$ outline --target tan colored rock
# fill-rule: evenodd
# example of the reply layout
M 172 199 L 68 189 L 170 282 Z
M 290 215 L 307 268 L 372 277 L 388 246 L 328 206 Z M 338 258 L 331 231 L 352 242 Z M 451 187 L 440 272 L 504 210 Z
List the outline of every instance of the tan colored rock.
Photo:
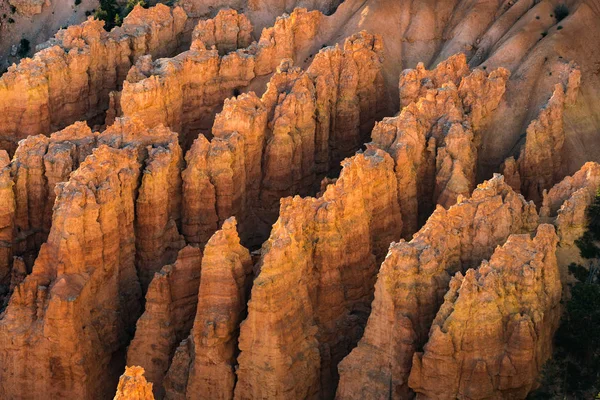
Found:
M 510 235 L 516 233 L 528 233 L 534 230 L 538 222 L 538 217 L 533 203 L 528 203 L 505 183 L 502 176 L 497 175 L 492 179 L 478 186 L 469 199 L 459 197 L 458 203 L 447 210 L 439 206 L 421 229 L 410 242 L 402 241 L 392 244 L 379 272 L 372 309 L 364 334 L 358 345 L 339 365 L 340 382 L 336 398 L 343 399 L 385 398 L 401 399 L 410 396 L 408 381 L 413 355 L 427 340 L 427 333 L 448 289 L 450 278 L 454 273 L 476 267 L 481 261 L 490 257 L 496 247 L 505 242 Z
M 4 398 L 23 399 L 46 397 L 92 399 L 112 396 L 115 387 L 106 383 L 112 380 L 115 384 L 118 371 L 111 371 L 111 359 L 128 341 L 128 330 L 132 329 L 139 314 L 141 292 L 135 271 L 134 220 L 135 193 L 140 171 L 135 152 L 127 149 L 119 150 L 103 146 L 94 151 L 71 176 L 69 182 L 59 184 L 52 227 L 47 242 L 42 247 L 31 274 L 17 287 L 0 322 L 0 396 Z
M 161 399 L 164 395 L 162 381 L 167 371 L 176 348 L 183 339 L 189 334 L 196 312 L 201 267 L 202 253 L 198 248 L 187 246 L 178 253 L 177 261 L 173 264 L 164 266 L 154 277 L 148 289 L 144 312 L 138 321 L 134 338 L 129 346 L 127 353 L 127 365 L 134 365 L 141 366 L 145 371 L 146 377 L 153 385 L 154 394 Z
M 0 79 L 0 112 L 4 117 L 0 123 L 0 142 L 12 154 L 18 141 L 30 135 L 43 134 L 47 135 L 76 121 L 92 118 L 102 114 L 108 108 L 109 92 L 119 88 L 133 62 L 143 54 L 151 54 L 158 57 L 167 55 L 176 50 L 187 17 L 181 7 L 171 8 L 161 4 L 149 9 L 137 7 L 124 19 L 123 24 L 109 33 L 103 30 L 104 22 L 91 19 L 83 23 L 59 31 L 54 38 L 44 44 L 32 59 L 23 59 L 18 66 L 11 67 Z
M 15 7 L 18 13 L 28 17 L 31 17 L 42 12 L 43 5 L 50 5 L 50 0 L 8 0 L 11 6 Z
M 152 393 L 153 384 L 147 382 L 144 376 L 144 371 L 143 367 L 133 366 L 131 367 L 127 367 L 125 373 L 120 377 L 116 395 L 115 395 L 114 400 L 154 400 L 154 397 Z
M 235 50 L 247 47 L 252 43 L 252 24 L 245 14 L 240 14 L 236 11 L 231 9 L 221 9 L 213 19 L 202 20 L 198 22 L 192 34 L 192 49 L 210 49 L 214 46 L 219 50 L 219 54 L 222 55 Z
M 280 217 L 263 249 L 258 268 L 260 273 L 254 282 L 247 318 L 241 326 L 238 380 L 235 390 L 235 399 L 264 398 L 307 398 L 332 396 L 335 389 L 337 364 L 359 339 L 370 308 L 373 286 L 377 272 L 376 263 L 383 258 L 388 243 L 401 232 L 401 224 L 392 159 L 382 150 L 369 150 L 345 161 L 341 177 L 318 198 L 282 198 Z
M 553 337 L 560 320 L 561 285 L 555 252 L 558 239 L 551 225 L 544 224 L 539 226 L 537 233 L 532 240 L 529 235 L 511 235 L 505 244 L 496 250 L 489 261 L 484 261 L 477 270 L 469 269 L 464 276 L 459 272 L 451 281 L 449 290 L 431 328 L 428 341 L 422 353 L 415 353 L 409 383 L 419 399 L 496 398 L 506 398 L 525 399 L 530 391 L 538 386 L 538 377 L 544 364 L 552 355 Z

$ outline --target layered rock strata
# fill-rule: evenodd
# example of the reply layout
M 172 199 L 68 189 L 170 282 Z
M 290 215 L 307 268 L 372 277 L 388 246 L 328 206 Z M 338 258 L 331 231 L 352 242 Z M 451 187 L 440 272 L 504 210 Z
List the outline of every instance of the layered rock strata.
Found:
M 160 271 L 154 275 L 147 292 L 144 312 L 137 322 L 136 332 L 127 352 L 127 365 L 134 366 L 141 366 L 145 371 L 145 376 L 153 385 L 153 390 L 159 399 L 164 395 L 162 381 L 168 369 L 177 345 L 189 334 L 196 312 L 202 257 L 200 249 L 188 246 L 179 252 L 177 260 L 174 264 L 164 266 Z
M 14 235 L 15 202 L 13 190 L 13 181 L 10 174 L 10 160 L 6 151 L 0 150 L 0 298 L 6 295 L 6 288 L 9 284 L 10 280 L 13 252 L 12 250 Z
M 154 397 L 152 393 L 153 384 L 147 382 L 144 376 L 144 369 L 137 366 L 133 366 L 131 367 L 127 367 L 124 374 L 120 377 L 116 395 L 115 395 L 114 400 L 154 400 Z
M 340 178 L 326 189 L 321 198 L 302 198 L 298 197 L 282 199 L 279 219 L 274 226 L 270 238 L 263 246 L 261 259 L 258 264 L 259 274 L 254 282 L 247 318 L 241 325 L 238 377 L 235 393 L 236 399 L 265 398 L 310 398 L 334 396 L 337 364 L 359 340 L 370 309 L 378 262 L 384 257 L 387 244 L 401 232 L 401 218 L 397 200 L 397 191 L 392 159 L 384 151 L 371 149 L 344 161 Z
M 198 307 L 190 337 L 180 345 L 167 376 L 167 399 L 187 398 L 202 399 L 233 398 L 237 363 L 239 326 L 246 314 L 246 306 L 253 278 L 251 257 L 247 249 L 242 246 L 236 230 L 236 220 L 230 217 L 223 225 L 222 229 L 216 232 L 207 243 L 202 262 L 202 271 L 198 299 Z
M 219 13 L 214 20 L 202 21 L 194 34 L 197 40 L 193 43 L 191 49 L 172 58 L 166 58 L 153 61 L 150 56 L 142 57 L 129 72 L 121 93 L 115 96 L 121 100 L 119 109 L 123 115 L 140 117 L 149 127 L 162 123 L 180 134 L 186 149 L 191 146 L 195 133 L 201 132 L 208 133 L 215 113 L 224 100 L 250 84 L 255 77 L 272 74 L 283 58 L 295 58 L 302 48 L 311 46 L 322 16 L 318 11 L 308 12 L 304 9 L 297 9 L 290 15 L 278 19 L 273 28 L 265 30 L 258 41 L 245 48 L 233 52 L 233 40 L 227 36 L 232 34 L 224 30 L 216 31 L 216 26 L 222 26 L 232 19 L 241 37 L 235 40 L 236 46 L 247 43 L 247 20 L 233 11 Z M 219 55 L 229 50 L 229 54 Z
M 202 135 L 195 141 L 186 157 L 187 167 L 183 174 L 184 185 L 183 232 L 188 242 L 203 245 L 224 220 L 235 214 L 240 222 L 240 234 L 246 244 L 260 243 L 266 236 L 271 225 L 277 218 L 280 198 L 296 194 L 308 195 L 317 191 L 318 183 L 325 173 L 352 149 L 356 150 L 381 109 L 381 98 L 376 94 L 381 82 L 381 39 L 363 32 L 346 40 L 343 50 L 339 47 L 325 49 L 318 53 L 307 72 L 292 66 L 291 60 L 284 60 L 273 75 L 266 91 L 260 99 L 252 92 L 225 101 L 222 112 L 217 115 L 213 127 L 213 138 L 210 142 Z
M 537 205 L 541 203 L 543 191 L 548 190 L 565 176 L 565 168 L 562 161 L 565 138 L 565 132 L 563 124 L 563 116 L 566 107 L 573 105 L 577 99 L 581 77 L 581 70 L 570 63 L 567 70 L 563 72 L 562 83 L 557 83 L 551 97 L 546 105 L 540 112 L 537 118 L 531 122 L 527 128 L 525 142 L 516 161 L 517 169 L 512 165 L 516 163 L 513 157 L 509 159 L 503 164 L 503 172 L 515 186 L 515 190 L 520 190 L 527 198 L 533 200 Z
M 178 232 L 181 209 L 181 186 L 182 152 L 177 141 L 177 135 L 161 126 L 149 130 L 138 120 L 127 118 L 118 118 L 113 125 L 101 133 L 92 132 L 84 122 L 78 122 L 48 137 L 40 135 L 30 137 L 21 142 L 11 163 L 16 206 L 15 221 L 14 255 L 23 256 L 30 269 L 42 243 L 47 239 L 51 226 L 52 212 L 55 199 L 55 188 L 58 183 L 67 181 L 70 175 L 97 146 L 104 144 L 114 148 L 134 147 L 138 155 L 138 161 L 144 165 L 144 172 L 136 205 L 136 233 L 137 263 L 144 290 L 154 275 L 161 267 L 174 261 L 178 250 L 185 245 Z
M 426 71 L 421 63 L 415 70 L 405 70 L 400 79 L 400 89 L 401 103 L 404 107 L 398 116 L 384 119 L 375 125 L 372 135 L 374 145 L 389 152 L 395 160 L 400 204 L 403 211 L 404 234 L 407 239 L 418 229 L 419 222 L 428 216 L 434 204 L 440 204 L 445 207 L 452 206 L 460 195 L 468 196 L 475 187 L 478 148 L 480 141 L 479 132 L 486 119 L 498 105 L 504 93 L 509 74 L 507 70 L 501 68 L 488 74 L 478 69 L 470 72 L 464 54 L 458 54 L 441 63 L 432 71 Z
M 210 49 L 214 46 L 219 52 L 221 56 L 227 53 L 240 49 L 248 47 L 252 42 L 252 25 L 245 14 L 238 14 L 235 10 L 229 9 L 219 10 L 214 19 L 200 20 L 192 32 L 192 48 Z
M 49 134 L 78 120 L 93 119 L 108 109 L 109 92 L 119 88 L 132 64 L 142 55 L 149 54 L 158 57 L 169 55 L 177 49 L 187 16 L 181 7 L 171 8 L 160 4 L 147 10 L 137 6 L 124 20 L 123 25 L 107 33 L 103 28 L 104 22 L 91 19 L 81 24 L 60 30 L 53 39 L 45 43 L 32 59 L 24 59 L 16 66 L 11 67 L 0 79 L 0 111 L 4 117 L 0 125 L 0 148 L 13 152 L 19 140 L 30 135 Z
M 100 397 L 109 398 L 114 392 L 110 385 L 113 369 L 112 357 L 127 343 L 128 335 L 140 313 L 141 292 L 135 268 L 134 206 L 140 168 L 135 151 L 128 149 L 119 150 L 101 146 L 72 174 L 70 180 L 57 186 L 57 195 L 52 227 L 47 241 L 42 247 L 31 274 L 14 291 L 0 324 L 0 397 L 14 399 L 63 398 L 94 399 Z M 39 361 L 35 363 L 25 362 L 34 358 Z
M 532 232 L 539 222 L 534 203 L 528 203 L 505 183 L 502 176 L 498 176 L 478 186 L 469 199 L 460 197 L 458 203 L 448 209 L 438 206 L 425 225 L 414 236 L 410 243 L 403 240 L 391 245 L 385 260 L 381 266 L 375 287 L 375 296 L 365 332 L 357 346 L 339 365 L 340 383 L 337 393 L 338 399 L 391 398 L 407 398 L 411 393 L 408 387 L 408 381 L 413 355 L 426 342 L 429 329 L 448 289 L 451 276 L 456 273 L 478 265 L 481 261 L 490 257 L 496 247 L 505 242 L 510 234 Z
M 450 281 L 450 288 L 434 321 L 422 353 L 415 353 L 409 383 L 419 399 L 506 398 L 525 399 L 530 391 L 538 386 L 538 376 L 544 364 L 552 355 L 553 337 L 560 320 L 561 285 L 555 252 L 558 240 L 552 225 L 541 224 L 533 240 L 529 235 L 511 235 L 505 244 L 496 250 L 489 261 L 484 261 L 478 269 L 469 269 L 464 276 L 459 272 Z
M 14 7 L 18 13 L 28 17 L 31 17 L 42 12 L 42 8 L 46 5 L 50 5 L 50 0 L 9 0 L 10 5 Z

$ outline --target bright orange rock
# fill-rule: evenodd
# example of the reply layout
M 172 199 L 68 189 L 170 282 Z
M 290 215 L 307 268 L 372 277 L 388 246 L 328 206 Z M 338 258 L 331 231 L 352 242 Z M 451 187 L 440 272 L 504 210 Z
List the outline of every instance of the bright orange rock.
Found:
M 42 45 L 42 50 L 36 53 L 32 59 L 23 59 L 18 66 L 13 66 L 0 79 L 0 112 L 4 117 L 0 123 L 1 145 L 12 153 L 18 141 L 30 135 L 47 134 L 79 120 L 92 118 L 102 114 L 108 106 L 108 93 L 120 86 L 133 62 L 143 54 L 151 54 L 157 57 L 163 57 L 176 50 L 187 17 L 181 7 L 171 8 L 161 4 L 149 9 L 137 7 L 124 19 L 122 27 L 118 27 L 109 33 L 103 30 L 104 22 L 91 19 L 81 24 L 59 31 L 54 38 Z
M 409 383 L 419 399 L 496 398 L 506 398 L 525 399 L 530 391 L 538 386 L 538 376 L 544 364 L 552 355 L 553 336 L 560 322 L 561 285 L 555 252 L 558 239 L 551 225 L 541 224 L 533 240 L 529 235 L 511 235 L 505 244 L 496 250 L 489 261 L 484 261 L 478 269 L 469 269 L 464 276 L 459 272 L 451 280 L 448 291 L 432 325 L 423 353 L 415 353 Z
M 10 160 L 6 151 L 0 150 L 0 286 L 6 286 L 10 283 L 10 279 L 13 253 L 12 250 L 14 236 L 15 200 L 13 190 L 13 181 L 10 174 Z
M 502 176 L 498 175 L 477 187 L 470 199 L 459 198 L 458 203 L 447 210 L 439 206 L 421 229 L 410 242 L 401 241 L 392 244 L 379 272 L 372 309 L 364 334 L 358 345 L 339 365 L 340 383 L 336 397 L 340 399 L 384 398 L 407 398 L 410 394 L 408 381 L 413 355 L 427 340 L 427 333 L 442 302 L 452 274 L 476 266 L 491 255 L 496 247 L 505 242 L 510 234 L 531 232 L 537 227 L 538 217 L 533 203 L 528 203 L 505 183 Z
M 141 366 L 145 371 L 146 377 L 153 385 L 154 394 L 159 398 L 164 397 L 163 381 L 176 348 L 181 341 L 188 336 L 196 313 L 198 290 L 200 283 L 200 277 L 202 254 L 198 248 L 187 246 L 180 251 L 174 264 L 164 266 L 161 270 L 154 275 L 147 292 L 144 312 L 137 322 L 136 330 L 134 338 L 129 346 L 127 354 L 127 365 Z
M 125 373 L 120 377 L 116 395 L 115 395 L 114 400 L 154 400 L 154 397 L 152 393 L 153 384 L 147 382 L 144 376 L 144 371 L 143 367 L 133 366 L 131 367 L 127 367 Z
M 367 150 L 367 152 L 346 160 L 340 178 L 318 198 L 282 198 L 280 216 L 267 242 L 263 245 L 261 261 L 258 266 L 260 272 L 254 283 L 248 309 L 248 317 L 241 325 L 238 380 L 235 390 L 235 399 L 264 398 L 310 398 L 319 395 L 332 396 L 335 389 L 337 363 L 343 358 L 359 339 L 370 308 L 378 261 L 384 257 L 387 244 L 400 233 L 401 224 L 392 159 L 382 150 Z

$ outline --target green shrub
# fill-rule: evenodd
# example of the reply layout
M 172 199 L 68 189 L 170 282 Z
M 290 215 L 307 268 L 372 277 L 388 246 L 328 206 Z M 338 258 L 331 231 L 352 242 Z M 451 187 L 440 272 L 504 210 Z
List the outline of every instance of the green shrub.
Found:
M 561 21 L 569 15 L 569 11 L 567 5 L 565 4 L 558 4 L 554 9 L 554 14 L 557 21 Z
M 74 4 L 76 5 L 74 6 L 77 6 L 81 4 L 82 0 L 75 0 Z
M 30 43 L 28 39 L 22 38 L 20 42 L 20 44 L 18 52 L 19 57 L 22 58 L 26 57 L 30 50 Z

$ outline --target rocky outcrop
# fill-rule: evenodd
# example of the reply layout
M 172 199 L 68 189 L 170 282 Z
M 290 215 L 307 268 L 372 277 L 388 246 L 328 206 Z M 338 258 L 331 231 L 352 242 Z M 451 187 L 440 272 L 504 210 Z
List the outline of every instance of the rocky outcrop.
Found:
M 162 381 L 168 369 L 177 345 L 189 334 L 196 312 L 202 257 L 201 251 L 197 248 L 187 246 L 179 252 L 177 260 L 174 264 L 165 266 L 155 275 L 148 289 L 146 296 L 145 311 L 137 322 L 135 336 L 128 348 L 127 357 L 127 365 L 141 366 L 145 371 L 146 377 L 153 385 L 154 394 L 161 399 L 164 395 Z
M 365 130 L 370 128 L 381 109 L 381 99 L 375 94 L 381 80 L 380 69 L 381 39 L 363 32 L 348 39 L 343 50 L 339 47 L 325 49 L 320 52 L 307 72 L 292 66 L 291 60 L 284 60 L 270 80 L 267 90 L 260 99 L 252 92 L 225 101 L 222 112 L 217 115 L 213 127 L 213 139 L 209 142 L 203 135 L 196 139 L 186 157 L 187 167 L 183 174 L 184 185 L 183 232 L 189 242 L 203 245 L 224 220 L 235 214 L 240 224 L 240 234 L 244 243 L 259 244 L 265 239 L 272 224 L 277 218 L 280 198 L 296 194 L 308 195 L 317 191 L 319 182 L 330 165 L 335 165 L 345 153 L 359 149 Z
M 229 218 L 224 223 L 222 229 L 216 232 L 207 243 L 202 262 L 202 272 L 198 300 L 198 308 L 190 338 L 182 342 L 175 356 L 167 377 L 167 399 L 188 398 L 201 399 L 232 398 L 236 379 L 235 368 L 237 363 L 239 324 L 245 316 L 246 305 L 252 280 L 252 261 L 248 250 L 241 245 L 236 230 L 236 222 L 234 218 Z M 174 386 L 173 382 L 183 382 Z
M 5 292 L 0 295 L 0 297 L 4 297 L 8 293 L 5 293 L 6 287 L 10 283 L 10 279 L 13 253 L 12 250 L 14 235 L 15 201 L 13 190 L 13 183 L 10 173 L 10 160 L 6 151 L 0 150 L 0 291 Z
M 144 172 L 136 205 L 136 241 L 138 270 L 145 290 L 153 276 L 161 267 L 174 261 L 178 250 L 184 246 L 183 240 L 179 235 L 177 225 L 180 221 L 182 152 L 177 141 L 177 135 L 161 126 L 149 130 L 138 120 L 127 118 L 118 118 L 113 125 L 101 133 L 92 132 L 84 122 L 78 122 L 48 137 L 40 135 L 30 137 L 20 143 L 12 163 L 16 206 L 15 219 L 14 255 L 23 256 L 30 269 L 42 243 L 47 239 L 51 226 L 52 211 L 55 199 L 55 188 L 58 183 L 67 181 L 69 176 L 92 151 L 96 147 L 102 144 L 115 148 L 134 148 L 138 155 L 138 161 L 144 164 Z
M 176 50 L 187 18 L 184 10 L 178 7 L 172 9 L 160 4 L 147 10 L 137 6 L 125 19 L 123 25 L 108 32 L 104 31 L 103 22 L 91 19 L 81 24 L 59 31 L 55 38 L 41 45 L 42 49 L 31 59 L 23 59 L 18 66 L 13 66 L 0 79 L 0 112 L 5 116 L 0 124 L 0 146 L 12 153 L 18 141 L 30 135 L 49 134 L 78 120 L 93 119 L 103 113 L 108 108 L 109 92 L 119 88 L 133 62 L 143 54 L 151 54 L 158 57 L 165 56 Z
M 458 203 L 447 210 L 439 205 L 426 223 L 410 242 L 402 241 L 391 245 L 385 260 L 381 266 L 375 287 L 375 296 L 365 332 L 357 347 L 339 364 L 340 383 L 337 394 L 338 399 L 391 398 L 405 398 L 409 396 L 408 380 L 413 354 L 426 342 L 429 329 L 448 289 L 448 285 L 452 275 L 478 265 L 481 261 L 490 257 L 496 247 L 505 242 L 510 234 L 531 232 L 537 227 L 538 217 L 533 203 L 528 203 L 505 183 L 502 176 L 498 176 L 478 186 L 469 199 L 459 197 Z
M 295 58 L 302 48 L 311 46 L 322 15 L 318 12 L 308 12 L 304 9 L 297 9 L 291 15 L 287 15 L 278 20 L 273 28 L 265 30 L 258 41 L 245 48 L 232 51 L 233 41 L 227 46 L 227 32 L 215 32 L 215 26 L 220 26 L 233 19 L 241 31 L 247 29 L 245 20 L 234 11 L 220 12 L 214 20 L 202 21 L 193 34 L 197 39 L 190 50 L 174 57 L 152 61 L 150 56 L 142 57 L 130 71 L 120 96 L 120 109 L 124 115 L 139 117 L 150 127 L 161 123 L 180 133 L 182 143 L 187 150 L 198 132 L 209 133 L 212 122 L 212 118 L 224 100 L 250 84 L 255 77 L 273 73 L 283 58 Z M 207 49 L 205 40 L 210 43 L 214 34 L 215 49 Z M 246 43 L 246 35 L 242 33 L 243 39 L 234 41 L 236 45 Z M 225 49 L 229 50 L 229 54 L 221 55 Z M 217 45 L 220 41 L 222 49 Z
M 431 71 L 426 71 L 421 64 L 414 70 L 404 71 L 400 81 L 401 104 L 406 105 L 397 117 L 387 118 L 376 124 L 372 134 L 373 144 L 391 154 L 395 161 L 395 168 L 398 181 L 400 206 L 403 211 L 404 236 L 409 239 L 421 222 L 428 216 L 434 204 L 440 204 L 445 207 L 452 206 L 460 195 L 467 196 L 474 189 L 480 128 L 499 103 L 504 91 L 509 72 L 501 68 L 488 74 L 482 70 L 475 70 L 469 74 L 465 56 L 461 54 L 452 57 Z
M 28 17 L 31 17 L 42 12 L 43 6 L 50 6 L 50 0 L 9 0 L 9 3 L 15 8 L 18 13 Z
M 210 49 L 214 46 L 219 52 L 221 56 L 232 51 L 248 47 L 252 42 L 252 25 L 245 14 L 238 14 L 237 11 L 230 9 L 223 9 L 218 12 L 215 18 L 199 21 L 192 34 L 192 49 L 196 48 L 201 49 Z
M 464 276 L 459 272 L 451 280 L 449 290 L 431 328 L 423 353 L 415 353 L 409 381 L 410 387 L 417 392 L 417 398 L 430 399 L 483 398 L 506 398 L 525 399 L 530 391 L 538 386 L 537 378 L 546 360 L 551 357 L 553 336 L 559 324 L 560 314 L 561 285 L 555 252 L 558 239 L 551 225 L 543 224 L 538 228 L 536 236 L 532 239 L 527 235 L 511 235 L 503 246 L 496 250 L 489 261 L 484 261 L 478 269 L 469 269 Z
M 153 384 L 147 382 L 144 376 L 144 369 L 137 366 L 133 366 L 131 367 L 127 367 L 124 374 L 120 377 L 116 395 L 115 395 L 114 400 L 154 400 L 154 397 L 152 393 Z
M 7 308 L 0 321 L 0 393 L 2 398 L 31 399 L 44 397 L 94 399 L 99 396 L 109 398 L 114 390 L 106 383 L 111 381 L 111 357 L 124 346 L 140 312 L 141 292 L 135 269 L 134 207 L 140 169 L 135 152 L 130 149 L 119 150 L 101 146 L 81 164 L 80 168 L 72 174 L 68 182 L 58 185 L 52 227 L 47 241 L 42 247 L 31 274 L 14 291 Z
M 371 149 L 345 161 L 340 178 L 326 189 L 321 198 L 302 198 L 298 197 L 282 199 L 279 219 L 274 226 L 270 238 L 263 246 L 261 259 L 258 265 L 260 272 L 254 283 L 248 309 L 248 317 L 241 325 L 238 377 L 235 393 L 237 399 L 260 398 L 312 398 L 320 394 L 325 397 L 332 396 L 335 390 L 337 364 L 355 344 L 361 335 L 370 307 L 378 262 L 384 257 L 388 242 L 400 234 L 401 224 L 392 159 L 384 151 Z
M 582 73 L 576 65 L 569 65 L 569 69 L 564 73 L 563 82 L 556 84 L 552 95 L 547 104 L 540 112 L 537 118 L 530 123 L 526 132 L 525 143 L 522 148 L 517 162 L 518 166 L 518 171 L 512 168 L 511 161 L 505 162 L 503 173 L 516 183 L 520 181 L 522 193 L 537 204 L 541 203 L 543 191 L 550 189 L 552 185 L 560 181 L 565 175 L 562 159 L 565 139 L 565 133 L 563 125 L 563 116 L 566 107 L 574 104 L 577 98 Z

